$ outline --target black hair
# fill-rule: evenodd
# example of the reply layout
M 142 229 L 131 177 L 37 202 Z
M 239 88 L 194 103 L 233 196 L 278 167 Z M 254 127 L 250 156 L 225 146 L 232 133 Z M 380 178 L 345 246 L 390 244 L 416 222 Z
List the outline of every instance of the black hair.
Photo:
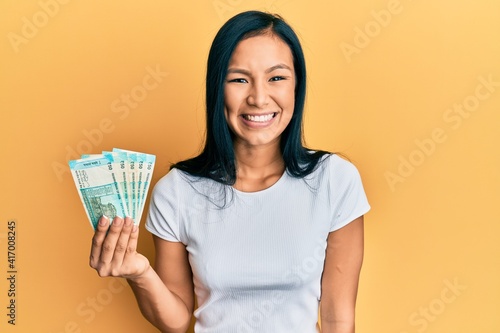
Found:
M 255 36 L 268 34 L 276 36 L 285 42 L 289 47 L 293 56 L 296 79 L 294 112 L 291 121 L 281 135 L 280 142 L 280 148 L 287 172 L 293 177 L 302 178 L 311 173 L 316 167 L 322 156 L 329 153 L 325 151 L 312 151 L 304 146 L 303 133 L 303 116 L 306 93 L 306 68 L 304 56 L 300 42 L 294 31 L 279 15 L 255 11 L 247 11 L 236 15 L 227 21 L 217 33 L 210 48 L 207 65 L 206 84 L 206 135 L 204 148 L 198 156 L 173 164 L 170 168 L 176 168 L 192 175 L 211 179 L 226 185 L 233 185 L 236 180 L 236 164 L 233 146 L 233 134 L 227 124 L 224 112 L 224 87 L 227 73 L 228 65 L 234 50 L 240 41 Z

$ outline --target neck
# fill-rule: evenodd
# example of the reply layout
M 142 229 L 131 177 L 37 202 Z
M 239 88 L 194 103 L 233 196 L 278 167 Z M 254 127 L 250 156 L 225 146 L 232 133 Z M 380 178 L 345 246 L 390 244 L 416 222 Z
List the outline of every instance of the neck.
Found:
M 235 142 L 234 147 L 237 169 L 237 179 L 234 186 L 236 189 L 249 192 L 262 190 L 271 186 L 280 178 L 285 170 L 284 160 L 280 151 L 278 142 L 269 145 L 256 147 L 251 147 L 239 144 Z

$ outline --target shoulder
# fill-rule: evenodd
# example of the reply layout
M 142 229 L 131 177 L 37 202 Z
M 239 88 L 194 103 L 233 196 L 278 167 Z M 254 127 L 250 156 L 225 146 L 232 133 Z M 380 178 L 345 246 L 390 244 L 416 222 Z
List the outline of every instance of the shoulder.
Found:
M 174 168 L 169 171 L 166 175 L 162 176 L 154 186 L 152 196 L 161 196 L 167 194 L 171 195 L 174 193 L 182 193 L 186 191 L 189 187 L 190 182 L 196 181 L 194 177 L 184 172 Z
M 179 170 L 175 169 L 172 169 L 166 174 L 159 179 L 154 188 L 154 191 L 159 191 L 167 189 L 172 186 L 173 186 L 177 185 L 180 181 L 182 184 L 182 179 Z
M 332 221 L 330 231 L 334 231 L 344 226 L 352 221 L 368 212 L 370 208 L 359 171 L 353 163 L 337 155 L 330 155 L 324 162 L 328 172 L 324 172 L 328 175 L 327 188 L 327 192 L 331 200 L 331 207 L 335 217 Z
M 362 182 L 360 174 L 356 166 L 351 162 L 342 157 L 337 154 L 328 154 L 323 156 L 319 164 L 314 172 L 309 179 L 309 184 L 316 188 L 320 188 L 331 194 L 336 193 L 336 195 L 349 192 L 354 188 L 358 188 L 362 187 Z
M 157 197 L 168 196 L 172 198 L 177 198 L 183 200 L 188 200 L 193 198 L 193 196 L 210 194 L 218 184 L 219 188 L 222 185 L 208 178 L 195 176 L 174 167 L 155 184 L 152 195 Z
M 342 179 L 355 177 L 359 177 L 359 173 L 357 168 L 353 163 L 342 157 L 337 154 L 331 153 L 322 156 L 314 172 L 315 176 L 322 178 L 328 177 L 330 179 Z
M 347 160 L 336 154 L 331 154 L 325 156 L 322 162 L 326 164 L 325 167 L 328 168 L 332 176 L 336 177 L 355 176 L 359 175 L 359 172 L 356 166 L 351 162 Z
M 165 175 L 161 177 L 157 184 L 158 187 L 168 186 L 172 184 L 175 184 L 185 182 L 188 180 L 189 175 L 184 172 L 179 170 L 175 168 L 174 168 L 170 170 Z

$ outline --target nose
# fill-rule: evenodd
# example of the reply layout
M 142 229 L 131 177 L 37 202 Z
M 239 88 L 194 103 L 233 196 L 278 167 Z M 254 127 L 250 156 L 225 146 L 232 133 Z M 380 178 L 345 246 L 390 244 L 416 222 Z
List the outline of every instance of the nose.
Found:
M 258 108 L 262 108 L 264 107 L 268 104 L 269 100 L 269 94 L 266 88 L 265 83 L 259 82 L 254 82 L 251 87 L 247 98 L 247 103 L 252 106 L 254 106 Z

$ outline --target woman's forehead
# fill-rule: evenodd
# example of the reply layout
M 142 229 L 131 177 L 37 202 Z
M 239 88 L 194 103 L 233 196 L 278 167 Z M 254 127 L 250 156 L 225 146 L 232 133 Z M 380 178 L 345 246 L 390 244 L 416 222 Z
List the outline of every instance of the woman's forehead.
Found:
M 289 46 L 280 38 L 274 35 L 267 35 L 252 36 L 241 41 L 236 47 L 230 59 L 229 66 L 245 66 L 258 65 L 263 66 L 267 65 L 270 67 L 281 63 L 293 69 L 293 56 Z

